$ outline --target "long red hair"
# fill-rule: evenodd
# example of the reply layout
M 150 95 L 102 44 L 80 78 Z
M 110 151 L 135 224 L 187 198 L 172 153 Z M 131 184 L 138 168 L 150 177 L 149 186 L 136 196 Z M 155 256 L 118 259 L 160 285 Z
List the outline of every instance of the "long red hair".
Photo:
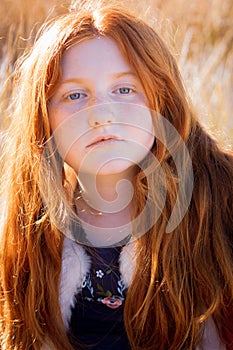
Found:
M 39 349 L 44 340 L 49 338 L 57 350 L 71 350 L 59 309 L 59 282 L 63 236 L 52 223 L 42 201 L 39 175 L 41 158 L 46 142 L 50 137 L 50 131 L 47 104 L 61 78 L 61 60 L 63 52 L 71 45 L 99 36 L 106 36 L 116 41 L 122 53 L 139 76 L 151 109 L 159 113 L 173 125 L 185 143 L 191 158 L 194 177 L 192 199 L 185 216 L 178 226 L 170 233 L 166 234 L 166 227 L 177 198 L 179 181 L 173 160 L 165 145 L 157 140 L 152 151 L 160 163 L 166 177 L 167 196 L 164 208 L 158 220 L 148 232 L 137 240 L 137 269 L 126 298 L 124 318 L 125 326 L 132 349 L 162 350 L 193 349 L 199 343 L 204 321 L 211 316 L 223 340 L 223 330 L 227 317 L 227 305 L 233 299 L 232 241 L 233 215 L 233 157 L 220 149 L 218 145 L 201 127 L 185 93 L 176 62 L 156 32 L 146 24 L 122 9 L 105 7 L 93 12 L 82 11 L 70 13 L 49 22 L 42 30 L 33 46 L 18 63 L 14 75 L 14 88 L 9 114 L 12 121 L 4 148 L 4 170 L 1 181 L 4 200 L 2 234 L 0 250 L 1 275 L 1 322 L 0 329 L 2 350 L 17 349 Z M 148 188 L 152 189 L 152 202 L 160 199 L 157 192 L 160 184 L 155 172 L 148 166 L 144 172 L 140 171 L 135 178 L 135 195 L 138 213 L 145 204 Z M 69 180 L 63 168 L 63 187 L 68 188 Z M 56 197 L 54 201 L 59 201 L 59 190 Z

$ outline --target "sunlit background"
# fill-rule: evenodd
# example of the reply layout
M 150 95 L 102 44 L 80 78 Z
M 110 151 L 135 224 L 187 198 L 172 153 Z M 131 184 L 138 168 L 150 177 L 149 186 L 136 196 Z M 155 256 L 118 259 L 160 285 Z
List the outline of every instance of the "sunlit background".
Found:
M 138 14 L 159 32 L 166 41 L 176 58 L 178 63 L 188 92 L 198 112 L 199 118 L 208 130 L 213 133 L 220 142 L 226 145 L 233 145 L 233 48 L 233 0 L 194 0 L 190 2 L 185 0 L 145 0 L 141 1 L 129 0 L 127 1 L 114 1 L 115 5 L 122 4 Z M 22 53 L 25 47 L 32 43 L 36 32 L 46 18 L 50 18 L 58 14 L 66 12 L 69 7 L 87 6 L 91 4 L 91 1 L 48 0 L 1 0 L 0 5 L 0 86 L 2 105 L 0 112 L 0 131 L 6 130 L 8 122 L 5 113 L 6 108 L 9 102 L 9 90 L 4 89 L 4 83 L 12 71 L 16 60 Z M 97 8 L 103 1 L 92 1 Z

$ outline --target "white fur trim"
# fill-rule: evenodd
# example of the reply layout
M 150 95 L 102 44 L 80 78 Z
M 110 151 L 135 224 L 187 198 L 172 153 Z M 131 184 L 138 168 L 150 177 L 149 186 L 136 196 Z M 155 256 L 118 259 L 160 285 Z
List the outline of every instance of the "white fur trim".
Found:
M 60 304 L 63 320 L 66 328 L 68 329 L 71 315 L 71 309 L 75 303 L 75 295 L 82 290 L 82 281 L 90 269 L 91 265 L 91 260 L 84 250 L 82 246 L 67 238 L 65 238 L 62 256 L 62 268 L 60 280 Z M 132 242 L 123 247 L 119 259 L 119 267 L 122 277 L 124 283 L 127 289 L 131 285 L 136 268 L 136 242 Z M 196 350 L 226 350 L 225 345 L 221 343 L 218 333 L 212 318 L 209 318 L 204 325 L 204 333 L 201 347 L 197 346 Z M 56 350 L 48 340 L 42 346 L 41 350 Z
M 60 291 L 59 295 L 61 312 L 65 326 L 68 330 L 69 325 L 69 321 L 71 316 L 71 309 L 75 304 L 75 295 L 81 291 L 82 286 L 82 282 L 86 275 L 90 269 L 91 265 L 91 261 L 90 257 L 86 253 L 82 246 L 67 238 L 65 238 L 62 256 L 62 267 L 60 281 Z M 136 266 L 135 243 L 130 243 L 123 248 L 119 260 L 119 267 L 122 277 L 124 283 L 127 289 L 131 284 Z
M 60 291 L 59 295 L 61 312 L 65 326 L 68 329 L 70 317 L 71 317 L 71 309 L 75 303 L 75 295 L 81 290 L 82 282 L 87 273 L 90 269 L 91 262 L 89 256 L 85 252 L 82 246 L 67 238 L 65 238 L 62 256 L 62 267 L 60 281 Z
M 122 277 L 124 283 L 127 289 L 130 285 L 131 285 L 136 268 L 136 246 L 135 242 L 131 242 L 124 246 L 121 252 L 119 260 L 119 267 Z
M 198 345 L 196 349 L 197 350 L 202 350 L 200 349 L 207 350 L 226 350 L 226 346 L 222 343 L 219 337 L 216 327 L 212 318 L 210 317 L 205 321 L 204 326 L 204 332 L 202 342 L 200 348 Z

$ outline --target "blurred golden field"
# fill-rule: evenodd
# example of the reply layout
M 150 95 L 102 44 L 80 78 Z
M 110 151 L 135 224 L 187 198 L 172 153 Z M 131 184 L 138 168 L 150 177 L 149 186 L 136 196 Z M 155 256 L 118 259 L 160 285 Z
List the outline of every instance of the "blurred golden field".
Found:
M 176 58 L 184 79 L 185 85 L 202 122 L 219 140 L 228 145 L 233 144 L 233 118 L 232 113 L 233 105 L 233 0 L 194 0 L 190 2 L 183 0 L 151 0 L 137 1 L 133 0 L 123 1 L 113 1 L 117 5 L 127 6 L 149 23 L 163 36 Z M 4 90 L 4 83 L 12 71 L 16 60 L 22 53 L 25 47 L 33 42 L 36 31 L 46 18 L 50 18 L 60 13 L 66 12 L 69 6 L 88 6 L 91 1 L 51 0 L 1 0 L 0 5 L 0 84 L 1 98 L 3 102 L 0 112 L 0 130 L 4 130 L 7 123 L 4 112 L 8 103 L 9 91 Z M 96 7 L 105 1 L 92 1 Z

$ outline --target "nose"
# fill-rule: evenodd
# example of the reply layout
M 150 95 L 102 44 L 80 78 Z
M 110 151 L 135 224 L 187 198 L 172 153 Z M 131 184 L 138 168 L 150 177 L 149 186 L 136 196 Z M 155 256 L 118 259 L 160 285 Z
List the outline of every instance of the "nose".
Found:
M 88 119 L 88 123 L 90 127 L 95 128 L 112 124 L 115 120 L 114 114 L 109 105 L 110 104 L 99 104 L 101 105 L 96 105 L 90 108 L 89 113 Z

